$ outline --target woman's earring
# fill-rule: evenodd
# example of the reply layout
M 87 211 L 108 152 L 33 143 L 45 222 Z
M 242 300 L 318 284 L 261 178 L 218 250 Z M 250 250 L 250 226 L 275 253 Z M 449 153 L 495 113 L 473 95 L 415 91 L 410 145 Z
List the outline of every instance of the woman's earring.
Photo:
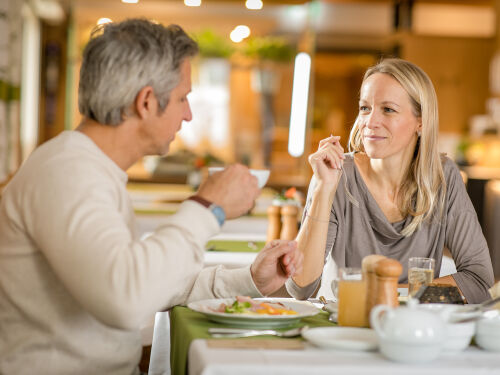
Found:
M 419 131 L 421 130 L 417 131 L 417 136 L 420 137 L 421 135 L 421 131 Z

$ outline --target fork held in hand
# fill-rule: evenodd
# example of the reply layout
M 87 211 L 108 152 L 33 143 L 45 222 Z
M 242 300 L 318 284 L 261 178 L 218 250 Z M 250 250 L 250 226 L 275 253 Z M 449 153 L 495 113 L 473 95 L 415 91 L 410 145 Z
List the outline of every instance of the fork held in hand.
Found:
M 271 335 L 281 337 L 293 337 L 298 336 L 309 326 L 303 326 L 305 327 L 294 328 L 286 331 L 266 330 L 239 329 L 233 328 L 209 328 L 208 332 L 213 336 L 211 337 L 219 338 L 224 337 L 228 338 L 230 337 L 234 338 L 243 337 L 259 336 L 264 335 Z

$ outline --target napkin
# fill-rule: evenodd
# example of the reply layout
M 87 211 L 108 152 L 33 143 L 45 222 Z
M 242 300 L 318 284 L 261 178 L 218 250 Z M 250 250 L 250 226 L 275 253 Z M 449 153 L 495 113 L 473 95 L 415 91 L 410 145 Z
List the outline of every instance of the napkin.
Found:
M 256 338 L 254 339 L 248 338 L 240 339 L 207 339 L 207 346 L 210 348 L 224 348 L 247 349 L 274 349 L 299 350 L 304 348 L 304 342 L 300 339 L 260 339 Z

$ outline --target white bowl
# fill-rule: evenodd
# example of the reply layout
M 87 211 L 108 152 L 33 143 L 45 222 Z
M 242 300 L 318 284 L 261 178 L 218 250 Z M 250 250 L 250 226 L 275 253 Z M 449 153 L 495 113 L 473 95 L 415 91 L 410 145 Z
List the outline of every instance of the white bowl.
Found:
M 476 342 L 479 347 L 485 350 L 487 350 L 491 352 L 500 352 L 500 335 L 476 335 Z
M 403 363 L 422 363 L 431 361 L 437 358 L 441 354 L 442 346 L 441 342 L 428 344 L 424 344 L 418 343 L 416 344 L 408 342 L 402 342 L 380 339 L 379 337 L 379 345 L 381 353 L 386 357 L 393 361 Z
M 486 350 L 491 351 L 500 352 L 500 316 L 496 316 L 494 317 L 482 319 L 477 322 L 475 341 L 480 347 Z
M 265 170 L 249 169 L 250 173 L 257 178 L 258 182 L 258 187 L 262 189 L 265 185 L 268 179 L 270 174 L 270 170 Z M 209 167 L 208 170 L 209 175 L 224 170 L 224 167 Z
M 471 313 L 466 313 L 467 309 L 460 305 L 444 304 L 433 303 L 429 304 L 420 304 L 418 308 L 430 311 L 439 315 L 446 326 L 446 337 L 443 346 L 443 351 L 448 352 L 459 352 L 464 350 L 468 347 L 475 332 L 475 322 L 453 323 L 454 320 L 462 319 L 470 317 Z
M 475 338 L 476 343 L 483 349 L 490 351 L 499 352 L 500 352 L 500 335 L 496 335 L 478 334 Z
M 470 344 L 471 340 L 474 335 L 475 329 L 475 322 L 467 322 L 465 323 L 447 323 L 446 332 L 446 337 L 443 349 L 446 352 L 459 352 L 465 350 Z

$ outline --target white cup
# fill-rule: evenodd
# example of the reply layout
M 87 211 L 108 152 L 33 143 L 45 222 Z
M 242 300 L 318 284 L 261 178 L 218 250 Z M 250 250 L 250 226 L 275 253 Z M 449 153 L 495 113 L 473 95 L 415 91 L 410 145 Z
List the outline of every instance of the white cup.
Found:
M 249 169 L 250 173 L 258 179 L 258 187 L 262 189 L 265 185 L 268 179 L 270 174 L 270 170 L 265 170 Z M 209 175 L 224 170 L 224 167 L 209 167 L 208 170 Z

